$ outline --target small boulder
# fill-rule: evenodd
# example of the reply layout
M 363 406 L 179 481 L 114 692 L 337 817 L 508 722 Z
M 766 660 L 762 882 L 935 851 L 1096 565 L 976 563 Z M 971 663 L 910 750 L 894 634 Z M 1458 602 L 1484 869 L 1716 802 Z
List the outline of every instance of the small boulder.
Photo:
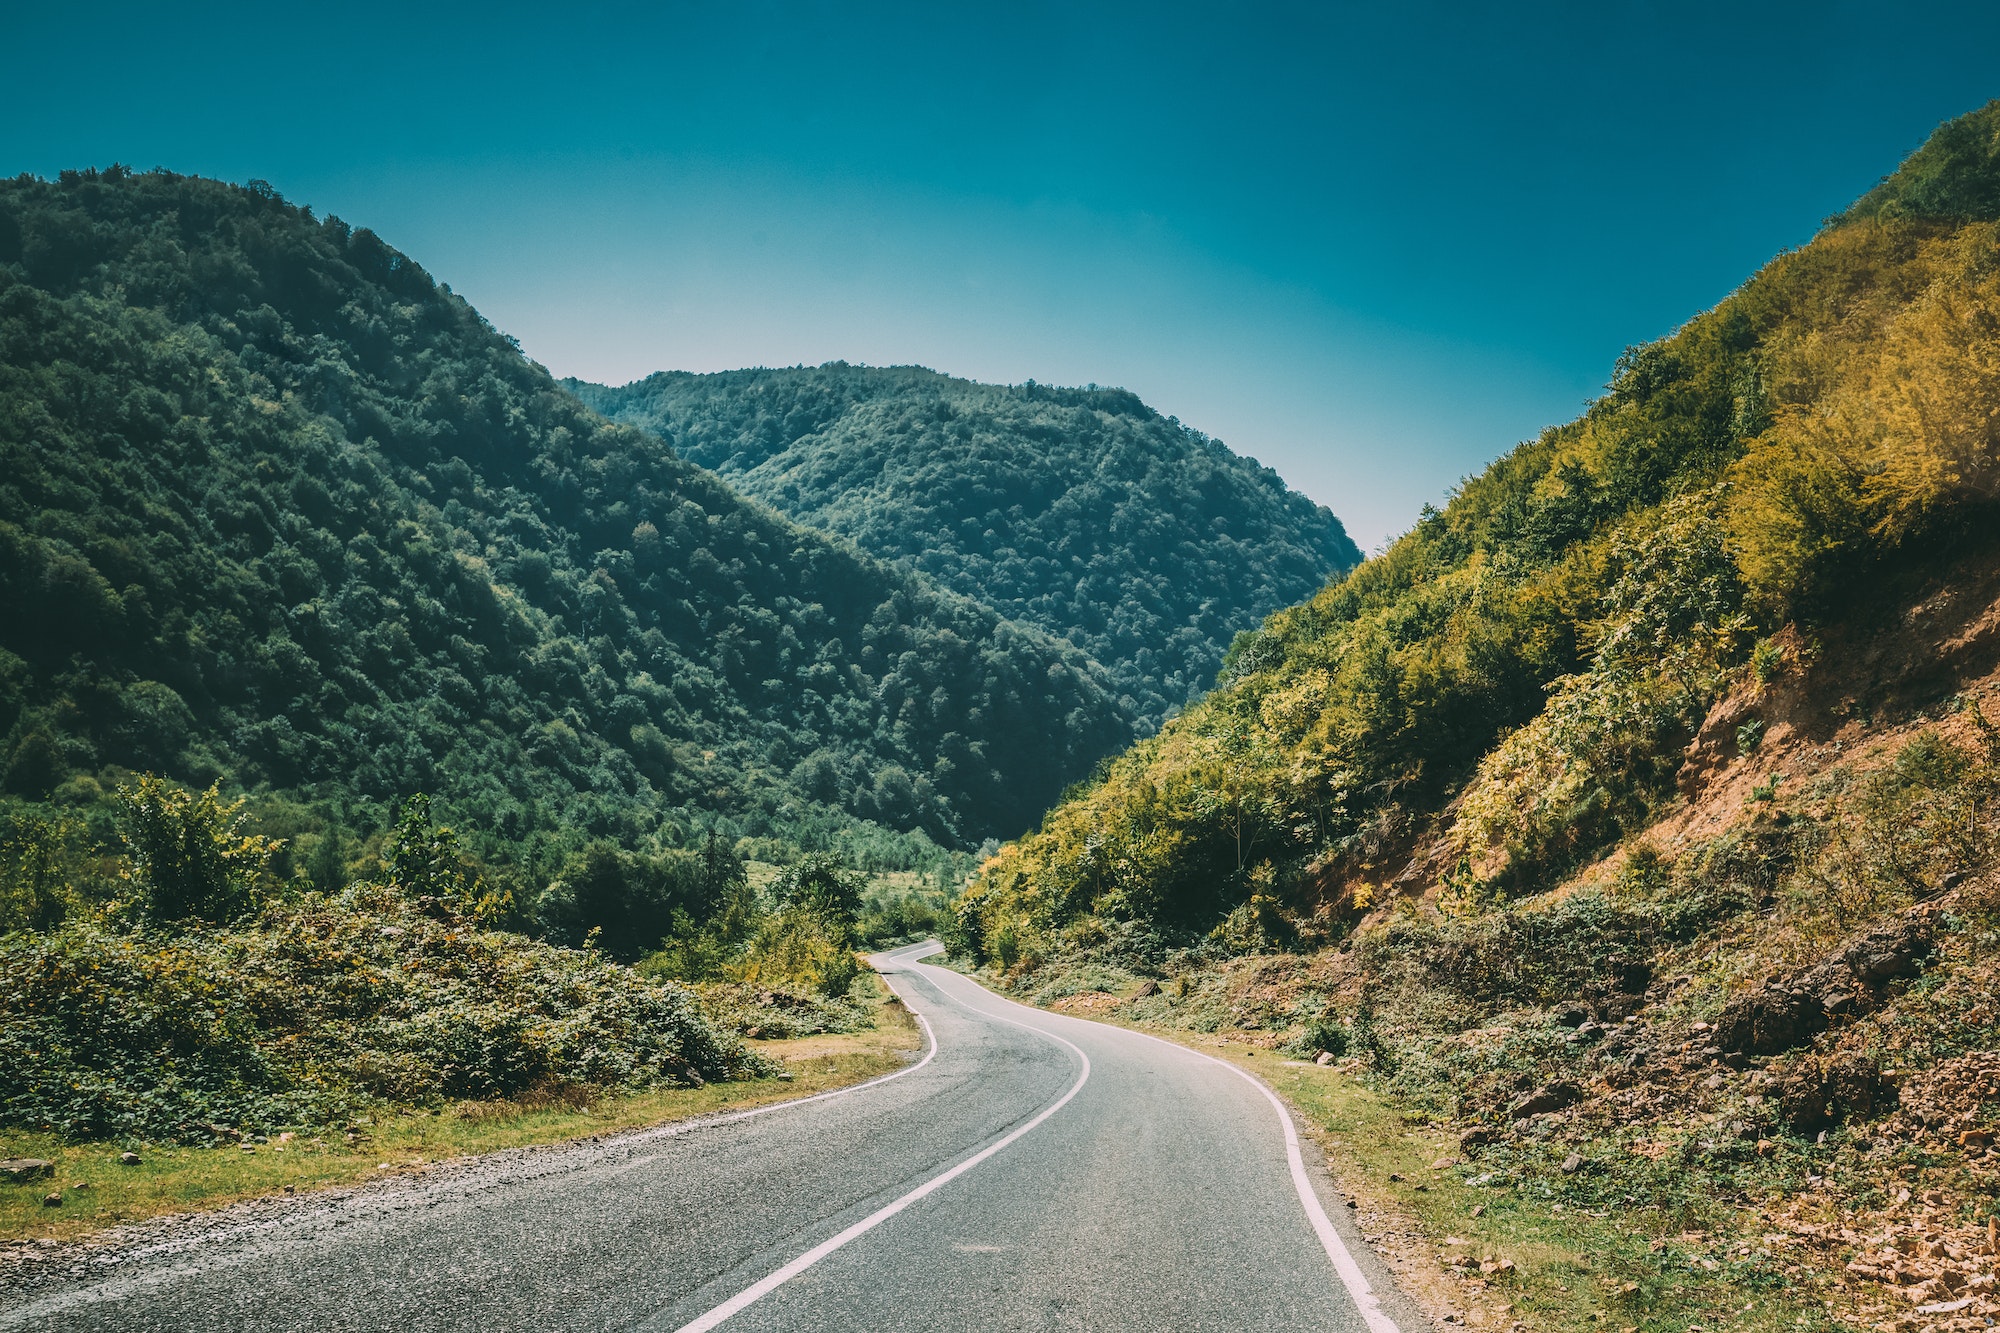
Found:
M 1482 1126 L 1475 1126 L 1462 1132 L 1459 1137 L 1460 1150 L 1468 1150 L 1495 1142 L 1497 1135 L 1493 1128 Z
M 1802 1044 L 1826 1029 L 1826 1015 L 1818 998 L 1773 984 L 1730 1001 L 1714 1026 L 1715 1042 L 1721 1049 L 1749 1055 L 1777 1054 Z
M 1832 1119 L 1826 1074 L 1817 1060 L 1807 1057 L 1779 1075 L 1771 1090 L 1780 1115 L 1796 1132 L 1811 1133 L 1825 1127 Z
M 64 1201 L 63 1196 L 59 1191 L 46 1194 L 43 1201 L 43 1207 L 61 1207 Z
M 120 1164 L 128 1167 L 141 1165 L 143 1160 L 138 1153 L 130 1151 L 120 1153 L 119 1160 Z
M 49 1160 L 30 1158 L 11 1158 L 0 1162 L 0 1174 L 12 1183 L 24 1183 L 41 1177 L 52 1176 L 55 1164 Z
M 1578 1153 L 1572 1153 L 1561 1163 L 1560 1170 L 1564 1175 L 1573 1175 L 1581 1169 L 1584 1159 Z
M 1509 1102 L 1506 1112 L 1510 1119 L 1518 1120 L 1564 1109 L 1582 1099 L 1582 1089 L 1574 1082 L 1556 1081 L 1527 1092 Z
M 1908 920 L 1879 927 L 1869 932 L 1843 952 L 1842 957 L 1848 968 L 1863 984 L 1878 988 L 1893 980 L 1914 976 L 1935 947 L 1928 922 L 1920 920 Z
M 1316 1057 L 1314 1063 L 1319 1066 L 1328 1066 L 1333 1064 L 1336 1058 L 1330 1051 L 1320 1051 Z
M 1893 1098 L 1883 1079 L 1878 1064 L 1865 1056 L 1850 1053 L 1833 1058 L 1825 1064 L 1826 1089 L 1835 1115 L 1845 1118 L 1865 1119 L 1886 1107 Z
M 1134 998 L 1148 998 L 1159 994 L 1160 988 L 1156 980 L 1148 979 L 1141 983 L 1134 993 Z

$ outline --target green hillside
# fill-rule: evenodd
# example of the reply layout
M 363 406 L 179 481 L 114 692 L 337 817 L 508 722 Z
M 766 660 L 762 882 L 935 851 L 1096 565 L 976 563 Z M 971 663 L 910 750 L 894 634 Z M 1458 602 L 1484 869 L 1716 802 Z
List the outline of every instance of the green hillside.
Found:
M 620 388 L 565 382 L 605 415 L 655 432 L 680 454 L 795 519 L 847 537 L 869 553 L 914 567 L 936 582 L 1068 641 L 1105 666 L 1126 709 L 1152 725 L 1209 687 L 1229 641 L 1271 611 L 1308 595 L 1359 561 L 1359 553 L 1333 514 L 1287 488 L 1277 475 L 1116 389 L 981 385 L 916 367 L 870 368 L 835 363 L 813 368 L 657 374 Z
M 1377 558 L 1237 643 L 1217 690 L 1106 767 L 1102 777 L 985 865 L 946 923 L 952 950 L 1005 990 L 1067 1010 L 1234 1044 L 1323 1128 L 1364 1220 L 1453 1265 L 1439 1290 L 1467 1323 L 1547 1329 L 1957 1329 L 1990 1319 L 2000 1099 L 2000 104 L 1953 122 L 1863 201 L 1668 338 L 1627 352 L 1600 401 L 1496 462 Z
M 629 845 L 688 843 L 702 828 L 820 842 L 865 820 L 963 847 L 1026 827 L 1062 788 L 1131 736 L 1129 714 L 1085 654 L 757 505 L 636 429 L 604 423 L 419 265 L 369 232 L 284 201 L 267 187 L 116 169 L 0 182 L 0 777 L 9 793 L 87 805 L 126 769 L 296 794 L 354 827 L 382 827 L 389 800 L 428 791 L 490 851 L 604 835 Z
M 1805 660 L 1767 637 L 1796 618 L 1804 636 L 1870 600 L 1887 572 L 1943 558 L 1989 528 L 2000 466 L 2000 153 L 2000 105 L 1947 125 L 1895 175 L 1801 250 L 1780 256 L 1726 300 L 1662 341 L 1629 350 L 1587 414 L 1509 452 L 1379 556 L 1302 604 L 1279 612 L 1234 648 L 1220 689 L 1109 766 L 1107 775 L 996 861 L 965 906 L 966 946 L 982 952 L 990 935 L 1046 956 L 1104 936 L 1157 947 L 1210 933 L 1240 949 L 1327 938 L 1398 882 L 1467 912 L 1549 886 L 1638 830 L 1673 800 L 1685 749 L 1713 702 L 1751 676 L 1762 682 Z

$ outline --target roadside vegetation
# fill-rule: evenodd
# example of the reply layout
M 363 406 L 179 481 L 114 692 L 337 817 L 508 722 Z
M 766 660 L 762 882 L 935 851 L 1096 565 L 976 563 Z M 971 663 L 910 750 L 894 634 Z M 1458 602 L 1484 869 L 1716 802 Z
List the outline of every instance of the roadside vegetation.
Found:
M 893 1068 L 909 1045 L 908 1023 L 882 1020 L 887 994 L 858 957 L 867 876 L 821 854 L 752 877 L 743 861 L 719 843 L 642 858 L 594 847 L 526 907 L 495 887 L 423 797 L 406 801 L 380 855 L 328 892 L 287 863 L 283 841 L 254 832 L 246 803 L 144 776 L 117 791 L 118 819 L 101 843 L 86 825 L 16 803 L 0 819 L 0 1116 L 0 1156 L 53 1163 L 0 1186 L 13 1221 L 79 1203 L 88 1217 L 331 1180 L 411 1158 L 569 1134 L 790 1094 L 809 1056 L 814 1087 Z M 73 1190 L 61 1172 L 131 1152 L 154 1167 Z M 918 891 L 906 882 L 892 905 Z
M 867 975 L 850 998 L 857 1020 L 854 1033 L 749 1042 L 754 1057 L 778 1071 L 778 1077 L 754 1081 L 631 1090 L 574 1085 L 536 1088 L 510 1099 L 445 1101 L 429 1109 L 378 1107 L 339 1125 L 283 1130 L 213 1147 L 134 1139 L 77 1143 L 42 1134 L 5 1133 L 8 1155 L 52 1162 L 52 1172 L 18 1184 L 0 1182 L 0 1234 L 21 1241 L 82 1238 L 109 1227 L 281 1193 L 291 1194 L 450 1167 L 454 1160 L 496 1151 L 591 1138 L 716 1113 L 740 1110 L 846 1086 L 902 1068 L 923 1040 L 913 1022 L 872 975 Z M 60 1208 L 44 1204 L 51 1191 L 64 1199 Z M 128 1150 L 140 1160 L 128 1166 L 122 1159 Z
M 1356 1185 L 1409 1222 L 1409 1250 L 1450 1263 L 1436 1310 L 1541 1326 L 1983 1329 L 2000 1311 L 2000 1056 L 1995 1056 L 2000 966 L 2000 546 L 1992 540 L 2000 440 L 1992 366 L 2000 355 L 2000 103 L 1944 127 L 1884 185 L 1670 338 L 1626 354 L 1604 399 L 1476 476 L 1381 557 L 1237 642 L 1217 691 L 1107 766 L 1030 834 L 986 862 L 943 926 L 954 956 L 1015 994 L 1066 1009 L 1239 1042 L 1301 1062 L 1275 1077 L 1343 1143 Z

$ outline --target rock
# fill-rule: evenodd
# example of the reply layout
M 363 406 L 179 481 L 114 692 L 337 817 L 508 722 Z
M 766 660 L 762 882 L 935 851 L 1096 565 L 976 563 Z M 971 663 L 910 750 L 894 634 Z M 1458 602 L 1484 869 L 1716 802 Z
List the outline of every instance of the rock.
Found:
M 1328 1066 L 1333 1064 L 1336 1057 L 1330 1052 L 1321 1050 L 1315 1058 L 1314 1063 L 1319 1066 Z
M 64 1201 L 62 1194 L 59 1192 L 52 1192 L 44 1196 L 43 1203 L 43 1207 L 61 1207 Z
M 1831 1119 L 1826 1077 L 1818 1061 L 1809 1057 L 1800 1060 L 1778 1077 L 1773 1089 L 1780 1116 L 1799 1133 L 1811 1133 L 1823 1128 Z
M 55 1164 L 49 1160 L 30 1158 L 11 1158 L 0 1162 L 0 1173 L 13 1183 L 24 1183 L 40 1177 L 52 1176 Z
M 1573 1003 L 1560 1006 L 1551 1015 L 1558 1026 L 1574 1029 L 1585 1023 L 1591 1017 L 1589 1009 L 1580 1004 Z
M 136 1152 L 126 1151 L 120 1154 L 119 1161 L 122 1166 L 137 1166 L 142 1164 L 143 1159 Z
M 1148 979 L 1141 983 L 1134 993 L 1134 998 L 1148 998 L 1159 994 L 1160 988 L 1156 980 Z
M 1975 1298 L 1970 1296 L 1957 1299 L 1920 1305 L 1915 1313 L 1926 1314 L 1935 1314 L 1950 1313 L 1965 1309 L 1973 1304 Z
M 1825 1065 L 1826 1088 L 1835 1117 L 1866 1119 L 1891 1100 L 1878 1065 L 1872 1060 L 1858 1054 L 1850 1053 L 1836 1057 Z
M 1571 1153 L 1563 1162 L 1560 1167 L 1562 1173 L 1568 1175 L 1574 1174 L 1581 1169 L 1584 1159 L 1578 1153 Z
M 1548 1084 L 1517 1097 L 1507 1105 L 1507 1114 L 1510 1119 L 1517 1120 L 1564 1109 L 1582 1099 L 1582 1090 L 1573 1082 L 1559 1081 Z
M 1842 953 L 1842 960 L 1858 980 L 1872 988 L 1878 988 L 1892 980 L 1914 976 L 1935 947 L 1928 921 L 1918 919 L 1892 923 L 1872 930 Z
M 1461 1150 L 1467 1150 L 1496 1142 L 1497 1134 L 1492 1128 L 1481 1126 L 1476 1126 L 1462 1132 L 1458 1139 Z
M 1746 995 L 1736 997 L 1725 1008 L 1714 1027 L 1716 1044 L 1725 1050 L 1748 1055 L 1771 1055 L 1792 1049 L 1824 1031 L 1827 1025 L 1826 1014 L 1817 997 L 1772 984 Z

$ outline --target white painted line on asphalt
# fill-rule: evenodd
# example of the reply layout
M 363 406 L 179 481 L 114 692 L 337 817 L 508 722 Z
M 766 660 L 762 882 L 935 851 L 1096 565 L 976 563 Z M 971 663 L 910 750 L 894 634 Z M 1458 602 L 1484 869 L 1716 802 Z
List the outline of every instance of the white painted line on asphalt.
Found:
M 985 1015 L 1032 1032 L 1064 1045 L 1078 1057 L 1083 1067 L 1076 1081 L 1062 1097 L 998 1141 L 929 1180 L 798 1257 L 734 1297 L 680 1327 L 675 1333 L 707 1333 L 799 1274 L 1014 1143 L 1047 1120 L 1077 1095 L 1091 1076 L 1090 1059 L 1080 1047 L 1055 1034 L 999 1015 Z M 954 1001 L 973 1012 L 984 1012 Z
M 858 1084 L 738 1112 L 691 1120 L 623 1136 L 619 1141 L 623 1143 L 643 1142 L 650 1139 L 675 1137 L 705 1129 L 857 1092 L 913 1074 L 928 1065 L 936 1055 L 938 1047 L 934 1031 L 926 1018 L 910 1006 L 910 1012 L 925 1033 L 928 1048 L 920 1061 L 903 1069 Z M 656 1156 L 648 1155 L 623 1164 L 608 1174 L 617 1174 L 636 1169 L 657 1160 Z M 907 999 L 884 975 L 883 984 L 909 1008 Z
M 1300 1140 L 1286 1104 L 1261 1079 L 1233 1063 L 1151 1033 L 1100 1023 L 1096 1025 L 1136 1035 L 1216 1064 L 1245 1079 L 1268 1100 L 1276 1112 L 1283 1131 L 1291 1177 L 1307 1218 L 1362 1318 L 1372 1333 L 1402 1333 L 1399 1327 L 1384 1309 L 1375 1291 L 1339 1235 L 1314 1190 L 1304 1164 Z M 1060 1015 L 1081 1022 L 1097 1022 L 1072 1015 Z

